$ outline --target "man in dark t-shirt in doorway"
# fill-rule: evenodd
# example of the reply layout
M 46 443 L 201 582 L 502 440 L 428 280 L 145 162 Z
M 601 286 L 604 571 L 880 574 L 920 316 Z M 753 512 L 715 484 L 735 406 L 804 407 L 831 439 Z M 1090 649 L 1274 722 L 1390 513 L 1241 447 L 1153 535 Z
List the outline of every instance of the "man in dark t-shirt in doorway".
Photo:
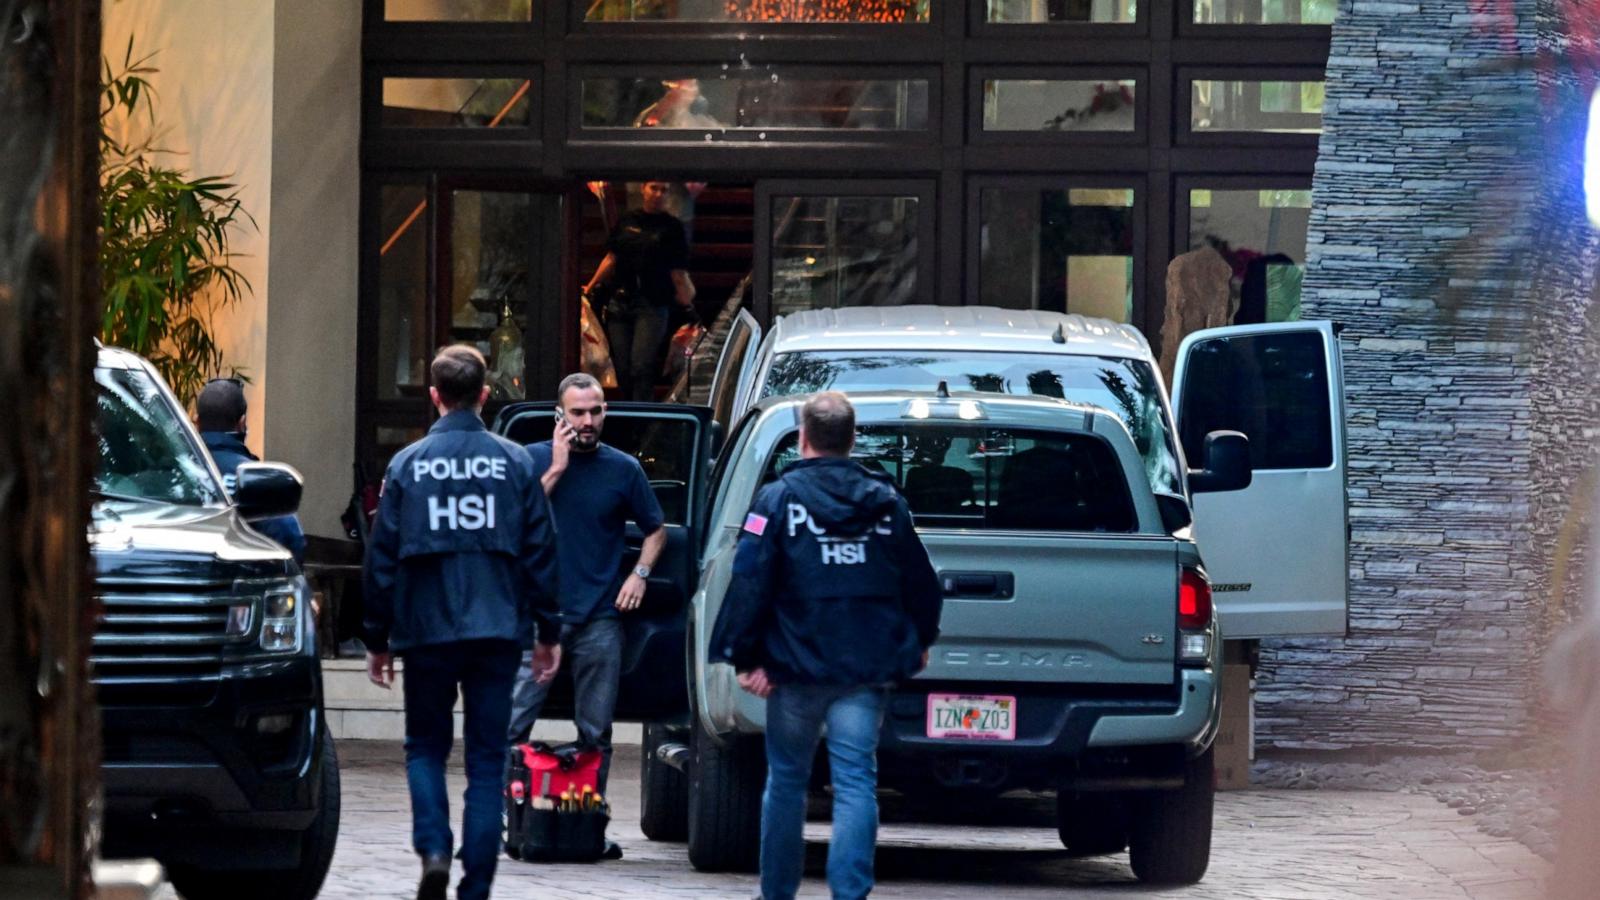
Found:
M 612 722 L 619 688 L 623 642 L 620 615 L 638 609 L 645 595 L 646 581 L 667 540 L 662 511 L 638 459 L 600 442 L 605 415 L 603 389 L 593 377 L 579 373 L 567 376 L 558 386 L 558 416 L 553 440 L 527 446 L 551 506 L 556 527 L 563 654 L 574 680 L 574 720 L 580 741 L 603 752 L 598 789 L 604 795 L 611 757 Z M 509 737 L 512 743 L 527 741 L 549 689 L 533 677 L 530 654 L 519 672 L 514 691 Z M 632 520 L 645 536 L 637 565 L 625 575 L 622 571 L 626 522 Z M 607 848 L 612 859 L 621 854 L 613 846 Z
M 688 273 L 689 249 L 684 225 L 665 208 L 672 185 L 664 181 L 650 181 L 642 186 L 642 208 L 624 214 L 611 234 L 607 254 L 582 292 L 588 297 L 600 284 L 610 285 L 611 295 L 605 307 L 605 328 L 613 362 L 618 374 L 622 397 L 634 400 L 652 400 L 654 384 L 662 362 L 661 350 L 671 308 L 677 306 L 693 314 L 692 302 L 696 292 Z

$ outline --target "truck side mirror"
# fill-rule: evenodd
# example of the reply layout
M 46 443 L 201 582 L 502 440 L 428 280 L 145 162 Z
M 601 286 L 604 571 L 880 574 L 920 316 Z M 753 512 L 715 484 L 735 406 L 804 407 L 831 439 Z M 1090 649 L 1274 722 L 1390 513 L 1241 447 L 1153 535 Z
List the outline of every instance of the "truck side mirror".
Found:
M 1204 443 L 1205 468 L 1198 470 L 1190 470 L 1188 474 L 1188 485 L 1191 493 L 1220 492 L 1240 490 L 1251 485 L 1252 475 L 1248 437 L 1237 431 L 1213 431 L 1207 434 Z
M 241 516 L 249 522 L 296 513 L 304 490 L 302 477 L 293 467 L 280 463 L 251 462 L 239 465 L 236 471 L 236 484 L 233 493 L 233 500 Z

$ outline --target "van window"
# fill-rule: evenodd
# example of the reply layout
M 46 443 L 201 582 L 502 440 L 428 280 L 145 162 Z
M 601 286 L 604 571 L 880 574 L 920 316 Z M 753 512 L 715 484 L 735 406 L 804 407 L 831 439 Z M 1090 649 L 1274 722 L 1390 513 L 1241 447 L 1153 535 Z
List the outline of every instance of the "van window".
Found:
M 917 526 L 968 529 L 1129 533 L 1137 530 L 1137 519 L 1124 475 L 1111 447 L 1095 435 L 929 423 L 860 427 L 853 458 L 867 468 L 887 475 L 907 500 Z M 774 479 L 799 459 L 796 432 L 783 439 L 768 465 L 767 479 Z
M 857 351 L 798 351 L 775 355 L 762 385 L 761 396 L 786 396 L 828 390 L 861 393 L 876 391 L 932 391 L 943 381 L 951 390 L 1046 396 L 1101 407 L 1124 422 L 1143 458 L 1150 483 L 1154 491 L 1183 495 L 1174 436 L 1170 426 L 1157 373 L 1143 360 L 1059 353 L 893 351 L 868 353 Z
M 1333 439 L 1326 351 L 1318 333 L 1294 332 L 1214 338 L 1195 343 L 1188 356 L 1180 416 L 1185 454 L 1197 466 L 1203 464 L 1203 446 L 1206 435 L 1215 430 L 1237 430 L 1248 436 L 1253 470 L 1321 469 L 1333 465 Z

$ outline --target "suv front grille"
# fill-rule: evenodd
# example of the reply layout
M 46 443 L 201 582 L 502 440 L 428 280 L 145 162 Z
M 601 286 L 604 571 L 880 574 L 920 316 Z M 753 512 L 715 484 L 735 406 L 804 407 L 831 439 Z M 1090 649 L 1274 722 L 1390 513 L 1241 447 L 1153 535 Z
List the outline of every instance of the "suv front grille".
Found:
M 94 681 L 99 686 L 103 705 L 204 702 L 220 677 L 224 645 L 240 639 L 227 634 L 230 606 L 249 601 L 234 594 L 232 584 L 205 581 L 148 583 L 130 582 L 100 585 L 100 614 L 90 658 Z

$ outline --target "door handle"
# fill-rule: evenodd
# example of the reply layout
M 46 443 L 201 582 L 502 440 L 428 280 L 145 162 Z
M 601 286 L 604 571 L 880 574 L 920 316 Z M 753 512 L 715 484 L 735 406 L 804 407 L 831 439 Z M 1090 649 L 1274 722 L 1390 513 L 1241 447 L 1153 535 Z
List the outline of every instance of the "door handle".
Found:
M 1010 599 L 1014 594 L 1014 575 L 1009 572 L 946 571 L 939 574 L 942 591 L 947 598 L 990 599 Z

